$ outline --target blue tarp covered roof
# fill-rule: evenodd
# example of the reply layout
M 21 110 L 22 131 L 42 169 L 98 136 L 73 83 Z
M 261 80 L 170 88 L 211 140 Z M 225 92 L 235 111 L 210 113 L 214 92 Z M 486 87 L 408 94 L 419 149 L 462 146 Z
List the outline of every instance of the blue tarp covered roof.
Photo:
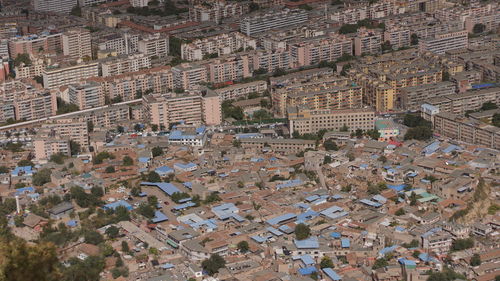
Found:
M 322 271 L 332 280 L 337 281 L 341 280 L 341 277 L 331 268 L 323 268 Z
M 270 219 L 266 221 L 268 224 L 272 225 L 276 225 L 288 220 L 290 220 L 296 218 L 296 215 L 292 213 L 286 213 L 288 214 L 281 215 Z
M 159 188 L 170 196 L 177 192 L 180 192 L 180 190 L 172 184 L 171 183 L 161 182 L 156 183 L 148 182 L 141 182 L 141 185 L 151 186 L 155 186 Z
M 341 247 L 344 248 L 349 248 L 350 246 L 350 240 L 347 238 L 341 238 Z
M 110 209 L 115 210 L 117 207 L 122 206 L 126 208 L 127 210 L 131 210 L 133 209 L 132 205 L 131 205 L 123 200 L 120 200 L 118 201 L 104 205 L 103 208 L 106 210 Z
M 302 240 L 294 240 L 295 246 L 299 249 L 306 249 L 319 248 L 319 243 L 317 237 L 312 237 Z
M 169 220 L 168 219 L 168 218 L 165 214 L 160 211 L 156 210 L 158 211 L 155 211 L 155 217 L 150 220 L 154 223 L 159 223 L 165 221 Z
M 297 271 L 302 275 L 309 275 L 317 271 L 315 267 L 313 266 L 311 266 L 309 267 L 301 268 Z

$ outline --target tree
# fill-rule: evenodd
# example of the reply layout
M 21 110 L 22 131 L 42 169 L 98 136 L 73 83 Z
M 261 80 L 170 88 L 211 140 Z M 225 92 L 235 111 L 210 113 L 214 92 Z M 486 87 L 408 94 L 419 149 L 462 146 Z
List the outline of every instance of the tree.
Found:
M 333 140 L 329 139 L 325 141 L 323 145 L 325 149 L 325 150 L 330 151 L 338 151 L 339 149 L 337 145 Z
M 473 255 L 470 261 L 470 265 L 473 266 L 477 266 L 481 265 L 482 262 L 481 261 L 480 255 L 476 253 L 476 254 Z
M 93 121 L 89 121 L 91 120 L 87 121 L 87 129 L 89 133 L 94 131 L 94 125 Z
M 380 258 L 378 259 L 377 259 L 372 267 L 372 269 L 377 269 L 382 268 L 388 266 L 388 262 L 386 258 Z
M 123 126 L 117 126 L 117 132 L 121 134 L 122 133 L 124 133 L 125 129 Z
M 157 146 L 153 148 L 152 151 L 152 156 L 155 157 L 159 156 L 163 154 L 163 149 L 160 147 Z
M 450 76 L 449 72 L 445 71 L 443 71 L 442 74 L 442 80 L 444 81 L 448 81 L 450 80 Z
M 249 245 L 247 241 L 240 241 L 237 245 L 238 250 L 242 253 L 245 253 L 249 251 Z
M 480 109 L 484 111 L 489 110 L 497 109 L 499 107 L 496 104 L 490 101 L 483 103 L 482 107 Z
M 339 32 L 340 34 L 344 34 L 353 33 L 357 32 L 358 26 L 357 24 L 345 24 L 340 27 Z
M 474 242 L 473 239 L 469 238 L 465 238 L 467 239 L 457 239 L 452 242 L 451 251 L 460 251 L 471 248 L 474 246 Z
M 485 31 L 486 27 L 485 25 L 481 23 L 478 23 L 473 26 L 473 33 L 476 34 L 483 33 Z
M 211 258 L 205 259 L 202 263 L 202 268 L 211 276 L 219 272 L 219 269 L 225 267 L 226 262 L 222 257 L 217 254 L 213 254 L 209 257 Z
M 417 45 L 419 43 L 419 39 L 417 34 L 413 33 L 412 35 L 411 33 L 411 45 Z
M 135 132 L 139 132 L 143 130 L 143 126 L 140 124 L 135 124 L 134 126 L 134 130 Z
M 277 68 L 273 73 L 273 77 L 277 77 L 282 76 L 287 74 L 286 70 L 285 70 L 281 68 Z
M 92 230 L 88 230 L 84 232 L 84 237 L 85 243 L 94 244 L 92 245 L 97 245 L 103 242 L 104 240 L 104 239 L 101 234 L 96 231 Z
M 455 272 L 446 266 L 441 272 L 431 272 L 427 280 L 428 281 L 451 281 L 459 279 L 460 280 L 464 280 L 468 279 L 466 278 L 462 275 Z
M 29 166 L 33 167 L 34 165 L 35 164 L 31 161 L 26 159 L 22 159 L 24 160 L 21 160 L 16 164 L 21 167 L 27 166 Z
M 93 186 L 91 189 L 91 194 L 97 198 L 99 198 L 103 196 L 104 194 L 103 190 L 101 186 Z
M 33 175 L 32 180 L 33 185 L 37 186 L 41 186 L 51 181 L 51 170 L 47 168 L 45 168 L 38 171 L 38 172 Z
M 81 281 L 100 280 L 100 274 L 104 268 L 105 265 L 103 257 L 99 256 L 90 256 L 85 259 L 81 260 L 78 258 L 70 258 L 68 261 L 69 267 L 64 268 L 62 281 Z
M 0 174 L 10 173 L 9 172 L 9 168 L 5 166 L 0 166 Z
M 148 196 L 147 199 L 149 205 L 153 207 L 156 207 L 158 204 L 158 198 L 156 196 L 152 195 L 153 196 Z
M 383 155 L 379 157 L 378 160 L 383 163 L 387 162 L 388 159 Z
M 399 209 L 395 212 L 396 217 L 397 216 L 401 216 L 405 214 L 405 210 L 403 208 L 401 208 Z
M 417 203 L 417 196 L 415 192 L 412 192 L 410 195 L 410 206 L 415 206 Z
M 320 268 L 334 268 L 334 265 L 332 259 L 328 256 L 323 256 L 320 263 Z
M 299 223 L 295 228 L 295 233 L 297 240 L 301 240 L 306 239 L 311 235 L 311 231 L 309 226 L 302 223 Z
M 82 15 L 82 11 L 80 5 L 79 7 L 79 2 L 77 2 L 77 5 L 73 7 L 70 13 L 70 14 L 74 16 L 81 17 Z
M 119 229 L 115 226 L 113 225 L 109 227 L 108 227 L 105 232 L 106 235 L 110 238 L 114 238 L 118 237 L 119 233 Z
M 333 160 L 332 160 L 331 156 L 328 155 L 324 157 L 323 164 L 328 164 L 332 163 Z
M 78 155 L 78 154 L 81 150 L 81 145 L 78 143 L 72 140 L 70 140 L 70 147 L 71 155 Z
M 347 125 L 345 124 L 338 130 L 341 132 L 348 132 L 349 129 Z
M 403 243 L 402 246 L 406 248 L 415 248 L 419 246 L 420 244 L 419 240 L 415 239 L 414 239 L 409 243 Z
M 144 203 L 141 203 L 137 209 L 137 212 L 145 217 L 149 219 L 153 218 L 155 216 L 155 212 L 151 205 Z
M 127 253 L 130 251 L 128 243 L 126 241 L 122 241 L 121 244 L 121 246 L 122 252 Z
M 161 182 L 161 178 L 158 173 L 154 172 L 156 171 L 151 171 L 150 173 L 149 171 L 147 178 L 149 182 Z
M 419 127 L 409 128 L 404 137 L 405 140 L 415 139 L 417 140 L 421 140 L 423 141 L 431 139 L 433 135 L 432 129 L 428 127 L 424 126 L 417 126 Z
M 73 112 L 79 110 L 79 107 L 75 104 L 70 103 L 66 103 L 65 101 L 60 98 L 57 98 L 57 112 L 56 112 L 58 115 L 61 114 Z
M 108 166 L 107 168 L 106 166 L 105 172 L 108 173 L 114 173 L 116 172 L 114 167 L 112 166 Z
M 416 250 L 412 253 L 412 257 L 416 258 L 415 259 L 419 257 L 421 253 L 420 251 Z
M 233 147 L 240 148 L 241 146 L 241 141 L 240 141 L 236 139 L 232 142 Z
M 131 157 L 127 155 L 127 156 L 124 157 L 122 161 L 123 161 L 123 165 L 126 166 L 132 166 L 134 162 L 132 158 Z
M 53 244 L 44 242 L 38 244 L 28 245 L 23 239 L 13 239 L 11 240 L 4 240 L 0 241 L 0 256 L 2 257 L 0 261 L 0 280 L 5 280 L 28 281 L 34 280 L 47 281 L 54 281 L 61 278 L 61 273 L 58 267 L 59 262 L 58 261 L 56 250 Z
M 500 113 L 495 113 L 492 118 L 492 124 L 497 127 L 500 127 Z
M 249 6 L 248 4 L 249 10 L 249 12 L 252 12 L 260 9 L 259 5 L 253 2 L 250 2 Z
M 158 131 L 158 125 L 156 124 L 152 124 L 151 127 L 152 131 L 156 131 L 154 132 Z
M 391 41 L 387 41 L 383 42 L 381 47 L 382 49 L 382 51 L 388 51 L 393 50 L 393 48 L 390 42 Z

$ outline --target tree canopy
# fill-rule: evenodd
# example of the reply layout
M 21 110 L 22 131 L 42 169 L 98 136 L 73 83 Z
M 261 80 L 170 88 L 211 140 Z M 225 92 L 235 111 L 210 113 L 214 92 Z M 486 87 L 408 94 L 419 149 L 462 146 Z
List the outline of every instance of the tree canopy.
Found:
M 220 268 L 224 268 L 226 263 L 226 261 L 222 257 L 217 254 L 213 254 L 209 257 L 211 258 L 205 259 L 202 263 L 202 268 L 211 276 L 218 272 Z
M 295 226 L 295 234 L 297 239 L 300 240 L 307 239 L 311 234 L 311 232 L 310 227 L 302 223 L 299 224 Z

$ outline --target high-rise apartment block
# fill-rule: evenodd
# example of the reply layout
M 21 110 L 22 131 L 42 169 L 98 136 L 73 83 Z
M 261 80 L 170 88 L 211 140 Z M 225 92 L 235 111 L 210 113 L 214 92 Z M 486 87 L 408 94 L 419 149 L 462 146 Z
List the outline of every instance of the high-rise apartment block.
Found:
M 191 21 L 200 22 L 210 21 L 213 22 L 220 23 L 223 18 L 236 16 L 243 15 L 248 9 L 244 4 L 236 2 L 214 1 L 209 3 L 200 4 L 189 7 L 189 17 Z
M 222 83 L 230 81 L 241 80 L 241 79 L 251 77 L 252 73 L 250 69 L 248 56 L 244 55 L 235 55 L 227 57 L 214 59 L 208 61 L 203 65 L 207 68 L 208 81 L 212 83 Z
M 206 37 L 202 39 L 198 39 L 190 43 L 181 45 L 181 55 L 182 59 L 190 61 L 202 60 L 209 55 L 216 54 L 219 56 L 231 54 L 239 51 L 243 51 L 249 48 L 256 49 L 256 40 L 249 37 L 238 32 L 233 32 L 214 36 Z
M 115 57 L 112 57 L 101 60 L 101 64 L 102 76 L 105 77 L 118 75 L 131 72 L 136 72 L 140 70 L 145 69 L 151 68 L 151 57 L 146 55 L 142 53 L 137 53 L 130 55 L 123 55 Z
M 374 129 L 375 117 L 375 111 L 371 109 L 354 109 L 336 110 L 328 109 L 312 110 L 303 106 L 292 106 L 287 109 L 289 124 L 290 135 L 292 136 L 294 132 L 301 134 L 314 134 L 323 129 L 337 131 L 346 126 L 352 132 L 356 131 L 357 129 L 366 130 Z
M 465 29 L 461 31 L 452 32 L 440 34 L 436 34 L 434 38 L 430 38 L 419 41 L 419 52 L 431 52 L 439 54 L 444 54 L 445 52 L 450 50 L 466 48 L 468 45 L 468 33 Z
M 211 125 L 218 125 L 222 119 L 221 114 L 220 99 L 208 91 L 193 91 L 180 94 L 174 93 L 170 93 L 162 95 L 156 94 L 143 96 L 143 111 L 144 117 L 152 123 L 163 127 L 168 128 L 170 124 L 181 122 L 188 124 L 200 124 L 204 122 Z
M 61 137 L 54 132 L 47 130 L 40 130 L 37 134 L 33 141 L 33 148 L 35 160 L 40 161 L 46 161 L 50 159 L 52 155 L 61 154 L 69 157 L 71 154 L 70 139 Z
M 33 0 L 33 7 L 35 11 L 47 12 L 62 13 L 69 13 L 77 4 L 77 0 Z
M 93 50 L 100 51 L 115 51 L 119 55 L 129 54 L 138 52 L 139 35 L 123 30 L 116 30 L 116 31 L 105 33 L 100 33 L 92 34 L 93 38 L 92 37 Z M 95 56 L 99 59 L 100 57 Z
M 206 68 L 202 66 L 196 64 L 190 63 L 185 63 L 180 65 L 179 65 L 172 68 L 173 78 L 175 88 L 185 89 L 189 89 L 203 82 L 208 82 L 207 72 Z
M 16 80 L 3 83 L 0 87 L 0 122 L 4 122 L 9 119 L 16 120 L 31 120 L 49 117 L 56 114 L 57 108 L 56 92 L 43 89 L 36 89 L 31 86 Z
M 299 39 L 294 42 L 289 42 L 289 47 L 291 51 L 291 54 L 295 61 L 297 67 L 307 66 L 316 64 L 322 61 L 334 61 L 344 55 L 352 55 L 352 40 L 342 35 L 337 36 L 325 36 L 315 37 L 308 39 Z
M 9 53 L 12 58 L 16 58 L 20 54 L 26 53 L 27 54 L 33 55 L 37 54 L 41 52 L 62 52 L 62 33 L 57 33 L 51 34 L 46 32 L 39 35 L 29 35 L 21 37 L 16 37 L 9 40 Z
M 49 89 L 71 84 L 79 82 L 81 80 L 89 78 L 98 76 L 99 72 L 99 64 L 96 62 L 87 63 L 79 64 L 72 66 L 60 67 L 52 68 L 54 67 L 49 67 L 43 71 L 42 75 L 43 77 L 43 83 L 44 87 Z
M 151 56 L 155 56 L 159 58 L 162 58 L 167 56 L 169 52 L 169 40 L 168 36 L 163 36 L 159 34 L 154 34 L 156 35 L 151 35 L 142 39 L 138 41 L 138 51 L 146 55 Z
M 388 41 L 391 44 L 392 48 L 396 50 L 401 48 L 410 46 L 411 40 L 411 32 L 409 29 L 389 28 L 391 29 L 386 29 L 384 32 L 384 36 L 383 41 L 386 42 Z
M 266 81 L 262 81 L 254 81 L 253 82 L 240 84 L 240 83 L 226 87 L 215 89 L 214 92 L 220 97 L 221 101 L 238 99 L 242 97 L 247 97 L 251 93 L 261 93 L 267 90 L 267 85 Z
M 359 28 L 356 36 L 354 39 L 354 53 L 356 56 L 360 56 L 363 54 L 377 54 L 381 52 L 382 35 L 379 31 L 366 29 L 367 28 Z
M 88 123 L 82 119 L 66 118 L 64 119 L 55 119 L 48 122 L 42 125 L 42 129 L 46 129 L 56 133 L 59 137 L 66 138 L 79 144 L 82 149 L 86 149 L 89 144 L 88 127 Z
M 62 40 L 63 54 L 73 59 L 90 58 L 92 57 L 91 46 L 91 41 L 90 30 L 83 28 L 72 28 L 62 34 Z
M 162 66 L 119 75 L 106 77 L 96 77 L 86 80 L 99 83 L 102 89 L 103 94 L 112 100 L 119 98 L 124 101 L 129 101 L 139 98 L 143 95 L 150 93 L 166 93 L 174 89 L 173 75 L 170 66 Z
M 78 106 L 82 110 L 102 106 L 105 104 L 105 97 L 99 84 L 95 82 L 89 82 L 84 84 L 71 84 L 68 88 L 69 102 Z
M 293 10 L 286 9 L 279 11 L 269 11 L 261 14 L 248 16 L 240 20 L 240 28 L 241 32 L 249 36 L 259 33 L 267 31 L 271 29 L 279 28 L 289 26 L 299 25 L 305 23 L 308 19 L 307 12 L 301 9 Z

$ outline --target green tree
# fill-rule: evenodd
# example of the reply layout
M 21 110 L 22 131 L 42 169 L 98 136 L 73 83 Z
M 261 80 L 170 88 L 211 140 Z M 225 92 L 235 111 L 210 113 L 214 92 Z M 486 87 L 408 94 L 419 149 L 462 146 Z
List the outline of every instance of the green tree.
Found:
M 128 243 L 126 241 L 122 241 L 121 244 L 121 246 L 122 252 L 127 253 L 130 251 Z
M 470 265 L 473 266 L 477 266 L 481 265 L 482 262 L 481 261 L 480 255 L 476 253 L 476 254 L 473 255 L 470 261 Z
M 467 239 L 457 239 L 452 242 L 451 251 L 460 251 L 471 248 L 474 246 L 474 242 L 473 239 L 469 238 L 465 238 Z
M 100 280 L 100 274 L 103 270 L 105 265 L 103 257 L 99 256 L 90 256 L 85 259 L 81 260 L 77 258 L 71 258 L 68 260 L 69 266 L 64 268 L 62 281 L 83 281 Z
M 249 245 L 247 241 L 240 241 L 237 245 L 238 250 L 242 253 L 245 253 L 249 251 Z
M 118 237 L 119 233 L 119 229 L 115 226 L 113 225 L 109 227 L 108 227 L 105 232 L 106 235 L 111 238 L 115 238 Z
M 327 257 L 326 255 L 322 257 L 320 264 L 320 268 L 334 268 L 334 265 L 332 260 L 328 255 Z
M 403 208 L 401 208 L 399 209 L 395 212 L 396 217 L 397 216 L 401 216 L 405 214 L 405 210 Z
M 417 196 L 415 192 L 412 192 L 410 195 L 410 206 L 415 206 L 417 203 Z
M 24 159 L 22 160 L 21 160 L 16 164 L 20 167 L 29 166 L 33 167 L 34 165 L 34 163 L 33 162 L 29 160 Z
M 357 32 L 358 26 L 357 24 L 345 24 L 340 27 L 339 32 L 340 34 L 344 34 L 353 33 Z
M 482 108 L 481 106 L 481 110 L 486 111 L 484 110 L 489 110 L 496 109 L 499 107 L 496 104 L 490 101 L 483 103 Z
M 339 149 L 339 148 L 335 142 L 333 140 L 329 139 L 325 141 L 323 145 L 325 149 L 325 150 L 330 151 L 338 151 Z
M 156 124 L 152 124 L 151 127 L 152 131 L 156 132 L 157 130 L 158 132 L 158 125 Z
M 75 16 L 80 17 L 82 16 L 82 12 L 81 8 L 78 3 L 77 1 L 77 5 L 73 7 L 70 13 L 71 15 Z
M 153 148 L 152 151 L 152 156 L 155 157 L 159 156 L 163 154 L 163 149 L 160 147 L 157 146 Z
M 393 48 L 390 42 L 391 41 L 387 41 L 383 42 L 381 47 L 382 49 L 382 51 L 389 51 L 393 50 Z
M 123 165 L 126 166 L 132 166 L 134 163 L 133 159 L 129 156 L 128 155 L 124 157 L 122 161 L 123 161 Z
M 70 147 L 71 155 L 78 155 L 78 154 L 81 150 L 81 145 L 78 143 L 72 140 L 70 140 Z
M 475 34 L 479 34 L 484 32 L 486 28 L 486 26 L 485 25 L 481 23 L 478 23 L 473 26 L 473 33 Z
M 150 173 L 149 171 L 147 178 L 149 182 L 161 182 L 161 178 L 158 173 L 154 172 L 156 171 L 151 171 Z
M 207 259 L 203 260 L 202 264 L 202 268 L 211 276 L 219 272 L 219 269 L 225 267 L 226 262 L 222 257 L 217 254 L 213 254 Z
M 495 113 L 492 118 L 492 124 L 497 127 L 500 127 L 500 113 Z
M 151 206 L 151 205 L 144 203 L 141 203 L 137 209 L 137 212 L 145 217 L 149 219 L 153 218 L 155 215 L 155 211 Z
M 92 230 L 88 230 L 84 232 L 84 239 L 85 243 L 94 244 L 92 245 L 97 245 L 103 242 L 104 240 L 104 239 L 101 234 L 96 231 Z
M 10 173 L 9 172 L 9 168 L 5 166 L 0 166 L 0 174 Z
M 106 166 L 105 172 L 108 173 L 114 173 L 116 172 L 114 167 L 112 166 L 108 166 L 107 168 Z
M 431 272 L 427 280 L 428 281 L 453 281 L 458 279 L 461 280 L 467 280 L 464 276 L 455 272 L 449 268 L 445 267 L 442 272 Z
M 297 240 L 301 240 L 306 239 L 311 235 L 311 231 L 309 226 L 305 224 L 301 223 L 299 223 L 295 228 L 295 233 Z
M 380 258 L 378 259 L 377 259 L 372 267 L 372 269 L 377 269 L 385 267 L 389 265 L 387 259 L 385 258 Z
M 45 168 L 38 171 L 38 172 L 33 175 L 32 180 L 33 185 L 37 186 L 41 186 L 51 181 L 51 170 L 47 168 Z
M 103 188 L 100 186 L 93 186 L 91 189 L 91 195 L 96 196 L 94 197 L 99 198 L 103 196 L 104 195 Z
M 411 35 L 411 45 L 418 45 L 419 41 L 418 35 L 414 33 L 412 34 Z
M 421 140 L 423 141 L 431 139 L 433 135 L 432 129 L 428 127 L 424 126 L 417 126 L 419 127 L 409 128 L 404 137 L 405 140 L 415 139 L 417 140 Z

